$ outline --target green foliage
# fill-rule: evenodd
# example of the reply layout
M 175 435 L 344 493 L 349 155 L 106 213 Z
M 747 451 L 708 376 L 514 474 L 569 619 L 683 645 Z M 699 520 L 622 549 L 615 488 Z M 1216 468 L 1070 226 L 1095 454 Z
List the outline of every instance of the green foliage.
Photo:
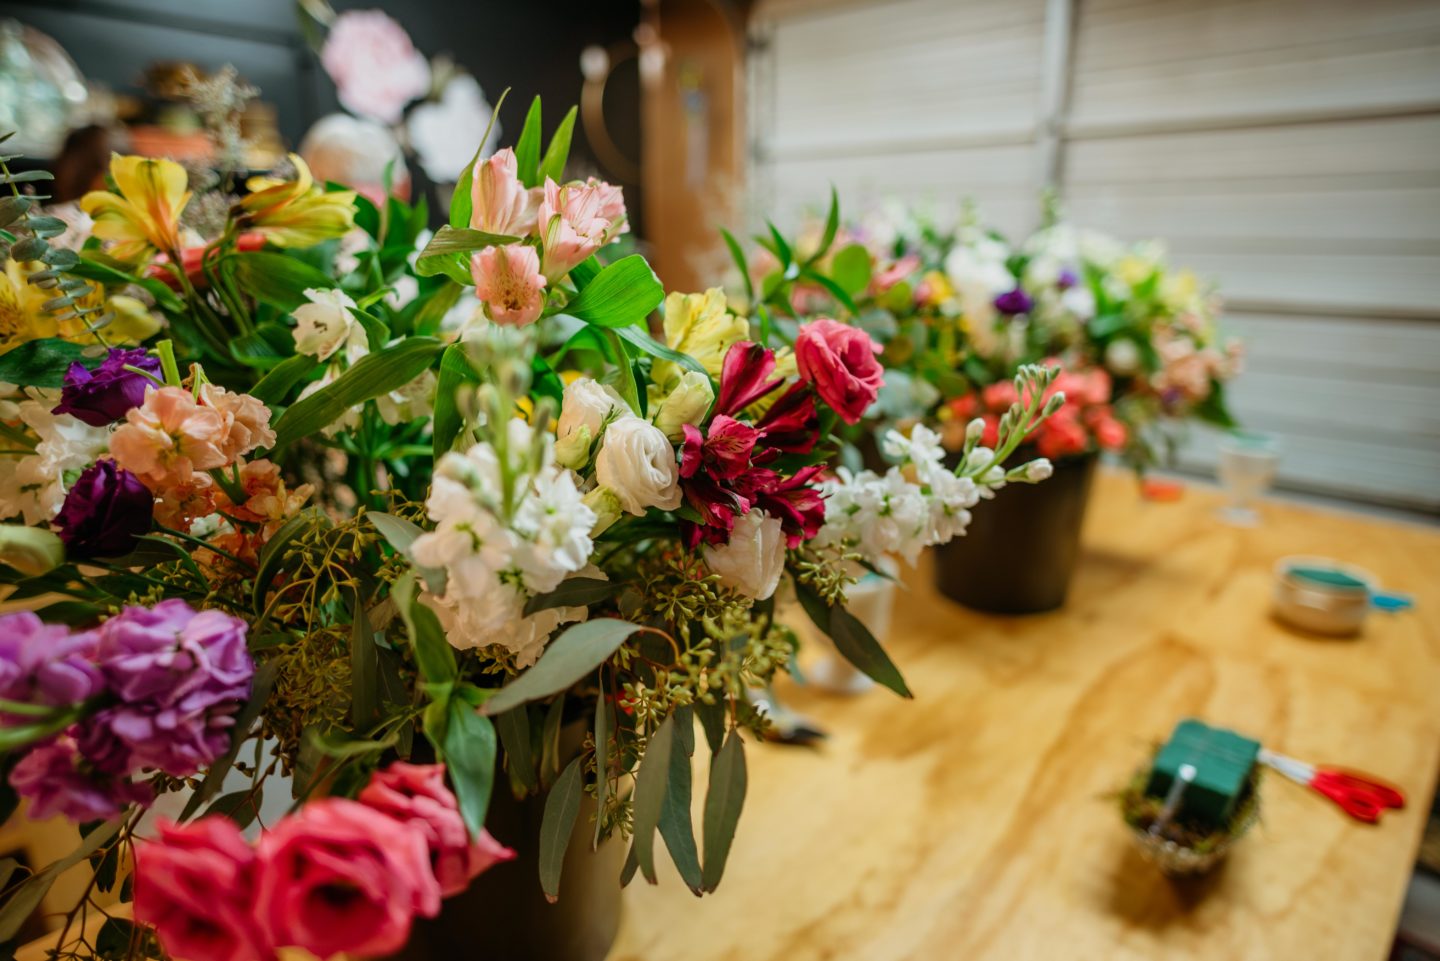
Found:
M 485 706 L 485 714 L 493 715 L 527 702 L 550 696 L 567 688 L 599 667 L 630 637 L 644 628 L 640 625 L 612 618 L 598 618 L 571 626 L 549 643 L 537 663 L 497 693 Z
M 97 367 L 104 359 L 104 351 L 56 338 L 27 341 L 0 355 L 0 382 L 46 388 L 59 388 L 63 386 L 64 375 L 70 364 L 77 362 L 88 368 Z
M 616 328 L 640 324 L 664 299 L 664 289 L 648 263 L 638 255 L 630 255 L 604 267 L 565 308 L 566 313 L 597 326 Z
M 541 822 L 538 859 L 541 885 L 546 898 L 553 903 L 558 899 L 564 857 L 574 830 L 582 797 L 582 772 L 581 759 L 577 757 L 568 764 L 551 789 L 546 799 Z

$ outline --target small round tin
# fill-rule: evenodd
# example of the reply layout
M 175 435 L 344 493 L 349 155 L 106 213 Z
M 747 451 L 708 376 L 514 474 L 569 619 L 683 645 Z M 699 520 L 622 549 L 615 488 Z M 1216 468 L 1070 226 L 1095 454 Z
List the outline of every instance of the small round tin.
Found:
M 1289 556 L 1276 563 L 1272 610 L 1277 619 L 1291 626 L 1310 633 L 1331 636 L 1353 636 L 1360 632 L 1371 606 L 1371 596 L 1376 584 L 1374 577 L 1364 570 L 1323 557 Z

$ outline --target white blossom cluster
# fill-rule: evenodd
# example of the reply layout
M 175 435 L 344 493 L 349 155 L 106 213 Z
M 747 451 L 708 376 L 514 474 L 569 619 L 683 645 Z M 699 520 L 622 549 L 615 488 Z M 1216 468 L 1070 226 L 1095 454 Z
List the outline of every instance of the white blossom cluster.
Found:
M 436 528 L 416 538 L 409 553 L 419 567 L 443 571 L 447 580 L 443 595 L 426 595 L 426 602 L 437 612 L 451 644 L 459 649 L 500 646 L 514 653 L 520 667 L 529 666 L 540 656 L 546 639 L 561 624 L 585 618 L 586 607 L 560 607 L 525 615 L 524 606 L 531 597 L 553 591 L 569 575 L 604 576 L 588 562 L 594 546 L 590 535 L 597 516 L 583 501 L 572 473 L 554 462 L 553 443 L 547 433 L 535 431 L 521 419 L 508 420 L 502 445 L 480 442 L 463 454 L 450 452 L 438 461 L 427 508 Z
M 109 428 L 91 426 L 69 414 L 55 414 L 50 411 L 59 401 L 59 392 L 32 388 L 25 394 L 18 394 L 12 385 L 0 385 L 0 419 L 10 431 L 25 431 L 37 439 L 33 453 L 0 455 L 0 520 L 21 516 L 27 525 L 44 525 L 57 514 L 64 503 L 68 481 L 108 451 Z M 2 446 L 16 450 L 21 449 L 18 440 L 7 440 Z

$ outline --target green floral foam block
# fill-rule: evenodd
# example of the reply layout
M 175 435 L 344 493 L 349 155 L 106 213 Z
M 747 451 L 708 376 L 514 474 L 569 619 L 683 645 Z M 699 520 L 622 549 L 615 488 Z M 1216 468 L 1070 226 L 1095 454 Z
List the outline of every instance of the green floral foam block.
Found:
M 1227 824 L 1256 763 L 1260 746 L 1259 742 L 1222 728 L 1211 727 L 1195 719 L 1185 719 L 1178 723 L 1171 736 L 1158 752 L 1146 790 L 1147 795 L 1164 798 L 1184 763 L 1194 766 L 1196 773 L 1194 780 L 1184 791 L 1177 816 L 1203 822 L 1218 828 Z

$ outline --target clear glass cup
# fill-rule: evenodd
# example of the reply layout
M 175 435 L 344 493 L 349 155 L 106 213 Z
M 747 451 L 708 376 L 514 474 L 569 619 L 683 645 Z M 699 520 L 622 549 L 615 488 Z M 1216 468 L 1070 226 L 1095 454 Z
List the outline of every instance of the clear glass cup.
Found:
M 1220 513 L 1222 519 L 1231 525 L 1249 527 L 1257 525 L 1261 519 L 1253 504 L 1270 488 L 1276 474 L 1280 458 L 1280 446 L 1277 438 L 1270 435 L 1237 431 L 1228 435 L 1220 441 L 1217 471 L 1219 482 L 1230 500 Z

